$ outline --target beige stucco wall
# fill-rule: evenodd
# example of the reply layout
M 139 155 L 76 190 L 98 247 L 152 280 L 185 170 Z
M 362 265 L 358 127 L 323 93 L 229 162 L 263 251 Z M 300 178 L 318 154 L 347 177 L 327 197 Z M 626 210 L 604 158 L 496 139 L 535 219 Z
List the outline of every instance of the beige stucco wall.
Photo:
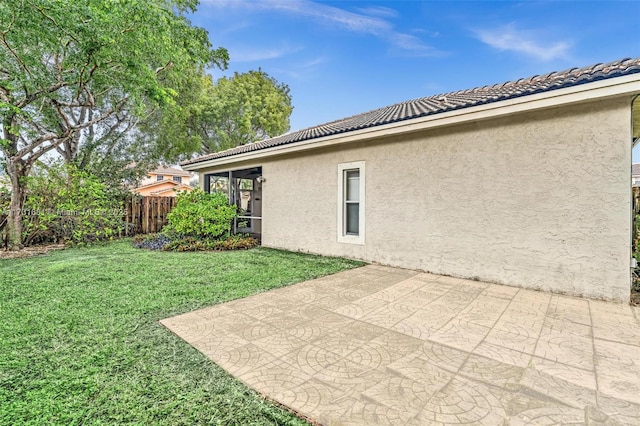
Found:
M 630 284 L 631 199 L 630 195 L 631 133 L 630 97 L 626 97 L 514 115 L 380 140 L 363 142 L 233 166 L 234 170 L 252 165 L 262 165 L 265 182 L 263 186 L 263 246 L 356 258 L 390 265 L 532 288 L 605 299 L 628 300 Z M 364 245 L 337 243 L 337 167 L 340 162 L 366 161 L 366 232 Z

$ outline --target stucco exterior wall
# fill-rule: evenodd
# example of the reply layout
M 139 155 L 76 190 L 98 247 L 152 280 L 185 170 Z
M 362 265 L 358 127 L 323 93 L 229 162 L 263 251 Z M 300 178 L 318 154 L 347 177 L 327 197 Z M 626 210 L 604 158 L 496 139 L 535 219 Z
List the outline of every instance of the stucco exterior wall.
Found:
M 361 142 L 254 162 L 263 167 L 263 245 L 273 247 L 361 259 L 411 269 L 596 298 L 628 300 L 630 286 L 631 188 L 631 98 L 624 97 L 513 115 L 374 141 Z M 337 243 L 337 164 L 364 160 L 366 167 L 366 232 L 364 245 Z

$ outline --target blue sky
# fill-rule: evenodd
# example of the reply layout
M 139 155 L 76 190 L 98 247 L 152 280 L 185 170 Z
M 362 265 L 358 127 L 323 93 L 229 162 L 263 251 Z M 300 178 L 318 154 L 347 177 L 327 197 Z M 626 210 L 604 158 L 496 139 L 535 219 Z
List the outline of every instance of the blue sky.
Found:
M 527 1 L 519 2 L 497 1 L 321 1 L 299 0 L 202 0 L 198 11 L 190 17 L 193 23 L 207 29 L 213 45 L 228 48 L 231 62 L 227 71 L 211 70 L 215 78 L 259 68 L 291 87 L 294 109 L 291 118 L 291 130 L 296 130 L 410 99 L 507 81 L 548 72 L 640 55 L 640 1 Z

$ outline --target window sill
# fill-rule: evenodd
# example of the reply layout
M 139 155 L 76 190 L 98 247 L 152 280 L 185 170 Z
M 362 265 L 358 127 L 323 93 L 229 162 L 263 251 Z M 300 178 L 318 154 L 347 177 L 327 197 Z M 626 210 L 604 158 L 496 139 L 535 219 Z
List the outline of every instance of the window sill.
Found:
M 338 236 L 338 243 L 342 243 L 358 245 L 364 245 L 364 237 L 362 236 L 348 235 L 341 235 L 343 236 Z

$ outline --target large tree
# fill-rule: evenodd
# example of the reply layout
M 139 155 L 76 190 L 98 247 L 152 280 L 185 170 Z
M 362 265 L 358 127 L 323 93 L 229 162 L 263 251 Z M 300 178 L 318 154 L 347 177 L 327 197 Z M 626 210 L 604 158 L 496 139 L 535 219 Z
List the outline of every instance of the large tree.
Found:
M 115 191 L 128 191 L 127 183 L 135 182 L 160 163 L 173 164 L 185 157 L 201 150 L 202 140 L 189 126 L 193 112 L 201 109 L 199 105 L 203 97 L 205 71 L 197 66 L 177 73 L 170 70 L 163 73 L 161 80 L 162 84 L 175 90 L 172 103 L 159 106 L 151 104 L 141 113 L 136 114 L 126 108 L 114 114 L 108 119 L 80 130 L 75 137 L 56 148 L 66 163 L 97 176 Z M 95 107 L 91 112 L 96 114 Z
M 72 151 L 80 133 L 104 123 L 102 136 L 109 137 L 109 129 L 126 130 L 128 121 L 147 114 L 150 109 L 157 108 L 169 111 L 175 106 L 176 89 L 169 82 L 178 78 L 185 70 L 202 69 L 208 66 L 225 66 L 229 56 L 224 49 L 212 49 L 205 30 L 191 25 L 183 14 L 195 10 L 198 0 L 5 0 L 0 3 L 0 145 L 6 171 L 11 181 L 11 201 L 8 223 L 10 249 L 21 246 L 21 219 L 25 193 L 25 180 L 34 164 L 46 154 L 57 149 Z
M 293 109 L 288 85 L 279 82 L 261 70 L 257 70 L 219 79 L 214 83 L 209 79 L 205 79 L 204 99 L 199 103 L 200 107 L 194 114 L 191 126 L 202 139 L 202 153 L 214 152 L 253 142 L 281 134 L 290 129 L 289 118 Z

